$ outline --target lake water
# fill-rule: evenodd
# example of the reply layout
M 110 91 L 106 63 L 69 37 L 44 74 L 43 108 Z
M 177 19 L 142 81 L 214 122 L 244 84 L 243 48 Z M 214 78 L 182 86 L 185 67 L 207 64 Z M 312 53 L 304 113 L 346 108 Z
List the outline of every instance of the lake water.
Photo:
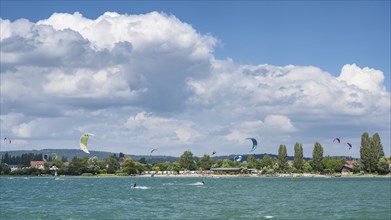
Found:
M 30 177 L 1 177 L 0 212 L 0 219 L 270 219 L 391 219 L 391 178 L 298 178 L 294 180 L 287 178 L 259 177 L 211 177 L 205 178 L 197 177 L 172 177 L 166 178 L 162 177 L 84 178 L 74 178 L 62 177 L 58 178 Z M 138 187 L 133 190 L 130 186 L 136 181 Z M 207 185 L 201 185 L 201 181 L 205 181 Z

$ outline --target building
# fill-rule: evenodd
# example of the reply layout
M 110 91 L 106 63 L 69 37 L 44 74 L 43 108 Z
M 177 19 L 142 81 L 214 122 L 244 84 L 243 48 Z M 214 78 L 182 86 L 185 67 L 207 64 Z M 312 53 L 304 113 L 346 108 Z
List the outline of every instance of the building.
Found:
M 247 169 L 247 173 L 248 172 L 252 174 L 259 174 L 262 172 L 260 170 L 256 169 Z
M 214 172 L 218 172 L 231 173 L 236 173 L 241 172 L 243 168 L 212 168 L 211 170 Z
M 30 167 L 32 168 L 41 169 L 39 170 L 44 170 L 45 161 L 30 161 Z
M 344 165 L 341 169 L 341 173 L 348 173 L 353 172 L 354 167 L 358 166 L 362 166 L 364 165 L 360 162 L 356 160 L 347 160 Z
M 9 165 L 5 163 L 5 167 L 6 165 L 9 169 L 10 167 L 10 170 L 11 172 L 19 169 L 18 165 Z
M 345 164 L 341 169 L 341 173 L 348 173 L 353 172 L 353 170 L 354 166 L 349 164 Z

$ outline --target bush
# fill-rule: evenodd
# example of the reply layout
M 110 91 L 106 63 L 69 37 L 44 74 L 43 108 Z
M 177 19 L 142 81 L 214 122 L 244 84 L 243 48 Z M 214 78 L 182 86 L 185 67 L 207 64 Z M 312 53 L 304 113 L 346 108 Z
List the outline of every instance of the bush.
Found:
M 355 173 L 362 173 L 360 172 L 364 170 L 364 167 L 363 167 L 359 165 L 358 166 L 354 166 L 353 169 L 353 173 L 357 174 Z
M 388 161 L 387 161 L 386 157 L 381 157 L 383 158 L 380 158 L 377 165 L 379 173 L 380 174 L 386 174 L 390 172 L 389 167 Z
M 37 176 L 41 174 L 42 173 L 41 170 L 34 168 L 24 168 L 16 170 L 10 172 L 10 175 L 32 175 Z
M 105 169 L 101 169 L 100 171 L 99 169 L 99 174 L 107 174 L 107 170 Z
M 10 174 L 11 170 L 8 166 L 3 163 L 1 164 L 0 165 L 0 175 L 6 175 Z

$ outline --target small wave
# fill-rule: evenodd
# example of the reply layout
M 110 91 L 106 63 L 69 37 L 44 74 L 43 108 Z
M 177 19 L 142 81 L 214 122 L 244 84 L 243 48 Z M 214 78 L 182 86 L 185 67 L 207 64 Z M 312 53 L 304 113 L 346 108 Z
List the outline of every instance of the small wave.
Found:
M 274 218 L 274 216 L 266 215 L 268 216 L 264 216 L 264 218 L 269 219 Z
M 174 183 L 163 183 L 163 185 L 174 185 Z
M 132 189 L 150 189 L 150 187 L 144 186 L 137 186 L 135 187 L 131 186 Z
M 54 179 L 54 180 L 59 181 L 70 181 L 74 179 L 61 178 L 57 177 L 55 178 Z
M 197 183 L 187 184 L 189 185 L 193 185 L 197 186 L 206 185 L 204 183 L 200 182 L 195 182 Z

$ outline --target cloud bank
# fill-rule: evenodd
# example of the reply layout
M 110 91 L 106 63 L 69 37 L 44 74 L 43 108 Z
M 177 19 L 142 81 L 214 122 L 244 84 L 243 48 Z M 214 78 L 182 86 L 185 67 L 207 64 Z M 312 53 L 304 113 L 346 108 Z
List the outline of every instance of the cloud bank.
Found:
M 33 23 L 25 19 L 13 21 L 1 20 L 1 134 L 17 140 L 13 146 L 1 144 L 2 150 L 41 148 L 77 148 L 79 138 L 84 131 L 97 135 L 91 150 L 103 150 L 136 154 L 147 154 L 151 148 L 158 147 L 161 154 L 179 155 L 185 150 L 190 150 L 199 156 L 214 150 L 221 154 L 247 154 L 251 146 L 244 138 L 255 137 L 259 141 L 258 153 L 277 153 L 279 144 L 287 145 L 289 154 L 293 155 L 293 146 L 295 142 L 303 143 L 305 155 L 311 155 L 314 142 L 319 140 L 325 149 L 325 154 L 359 156 L 360 135 L 365 131 L 380 133 L 386 154 L 390 155 L 390 94 L 384 87 L 384 75 L 381 71 L 355 64 L 347 64 L 343 66 L 339 75 L 326 72 L 315 66 L 276 66 L 267 64 L 251 65 L 241 65 L 230 59 L 220 60 L 214 57 L 214 48 L 220 40 L 210 34 L 199 33 L 190 25 L 171 15 L 155 12 L 137 15 L 130 15 L 107 12 L 95 19 L 89 19 L 77 12 L 73 14 L 56 13 L 44 20 Z M 336 135 L 356 146 L 351 152 L 331 142 Z

